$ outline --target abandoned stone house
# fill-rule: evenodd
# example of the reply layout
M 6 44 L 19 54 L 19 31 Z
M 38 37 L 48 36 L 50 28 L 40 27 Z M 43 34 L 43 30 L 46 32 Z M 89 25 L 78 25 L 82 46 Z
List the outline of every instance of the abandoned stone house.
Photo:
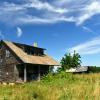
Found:
M 13 42 L 5 41 L 1 40 L 0 43 L 0 81 L 3 82 L 21 82 L 19 81 L 25 82 L 29 81 L 36 80 L 40 79 L 41 75 L 42 77 L 43 75 L 48 73 L 53 66 L 55 66 L 59 65 L 59 63 L 55 61 L 55 60 L 44 53 L 45 49 L 37 47 L 24 44 L 17 43 Z

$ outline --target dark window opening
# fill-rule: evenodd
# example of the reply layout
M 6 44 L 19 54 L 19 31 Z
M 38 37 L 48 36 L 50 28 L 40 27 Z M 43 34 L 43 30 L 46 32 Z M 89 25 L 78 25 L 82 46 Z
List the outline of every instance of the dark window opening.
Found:
M 31 48 L 25 48 L 24 50 L 27 54 L 37 56 L 42 56 L 43 54 L 43 50 Z
M 44 51 L 45 49 L 40 48 L 27 45 L 15 43 L 14 44 L 20 48 L 26 53 L 29 55 L 41 56 L 44 55 Z

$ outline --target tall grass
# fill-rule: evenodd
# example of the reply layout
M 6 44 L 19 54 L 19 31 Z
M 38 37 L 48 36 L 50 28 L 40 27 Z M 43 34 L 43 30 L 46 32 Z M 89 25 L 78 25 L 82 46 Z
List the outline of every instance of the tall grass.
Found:
M 24 84 L 20 85 L 10 86 L 0 86 L 0 100 L 99 100 L 100 98 L 100 73 L 94 74 L 68 74 L 63 72 L 61 73 L 56 75 L 48 74 L 47 76 L 43 77 L 43 78 L 39 83 L 38 81 Z

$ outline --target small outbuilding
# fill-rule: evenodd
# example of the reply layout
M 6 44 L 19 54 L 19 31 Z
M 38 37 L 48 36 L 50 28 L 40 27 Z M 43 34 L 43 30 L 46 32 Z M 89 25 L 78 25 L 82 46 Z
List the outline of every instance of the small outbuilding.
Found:
M 88 70 L 88 66 L 79 66 L 79 67 L 68 69 L 70 70 L 66 70 L 66 72 L 79 73 L 87 72 Z

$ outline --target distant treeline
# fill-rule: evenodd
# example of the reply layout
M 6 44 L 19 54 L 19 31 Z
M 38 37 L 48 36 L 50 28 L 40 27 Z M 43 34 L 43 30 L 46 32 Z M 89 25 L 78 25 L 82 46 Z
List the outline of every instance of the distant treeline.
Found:
M 93 66 L 89 66 L 88 68 L 88 72 L 91 73 L 91 72 L 94 73 L 99 73 L 100 71 L 100 67 Z

